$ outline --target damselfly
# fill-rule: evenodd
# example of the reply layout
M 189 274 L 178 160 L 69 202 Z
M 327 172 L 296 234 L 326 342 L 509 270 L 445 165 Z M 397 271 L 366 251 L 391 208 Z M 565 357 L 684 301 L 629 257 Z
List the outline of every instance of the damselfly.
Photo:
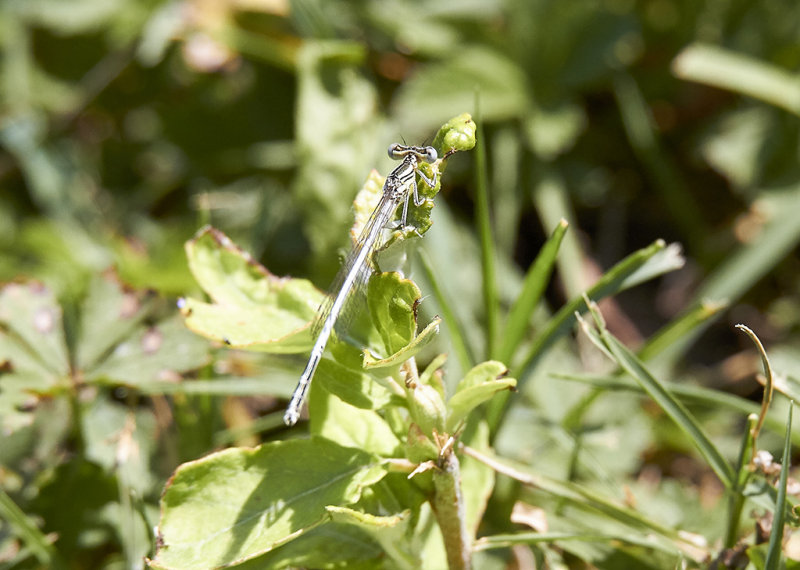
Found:
M 393 217 L 401 202 L 403 206 L 400 224 L 402 228 L 406 228 L 409 198 L 413 197 L 414 205 L 419 206 L 425 201 L 418 193 L 416 178 L 417 174 L 425 184 L 432 188 L 437 184 L 436 170 L 430 179 L 419 168 L 420 162 L 434 163 L 438 157 L 436 150 L 429 146 L 410 146 L 393 143 L 388 150 L 389 157 L 403 161 L 387 176 L 383 186 L 382 195 L 340 271 L 334 283 L 340 283 L 338 290 L 322 304 L 315 321 L 319 329 L 308 362 L 294 391 L 284 416 L 284 422 L 290 426 L 296 423 L 313 377 L 319 364 L 332 331 L 351 293 L 364 284 L 371 273 L 370 256 L 378 245 L 380 234 Z

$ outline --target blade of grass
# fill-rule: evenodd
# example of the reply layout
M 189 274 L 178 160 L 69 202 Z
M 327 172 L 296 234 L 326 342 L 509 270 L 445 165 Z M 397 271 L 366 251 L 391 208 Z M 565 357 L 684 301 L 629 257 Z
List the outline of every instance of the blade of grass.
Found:
M 573 533 L 569 532 L 518 532 L 520 533 L 501 534 L 482 537 L 473 544 L 473 551 L 479 551 L 512 547 L 519 544 L 530 544 L 551 543 L 561 541 L 576 541 L 609 544 L 619 542 L 646 548 L 655 548 L 669 554 L 674 554 L 674 549 L 669 548 L 646 537 L 639 537 L 629 534 L 610 534 L 577 532 Z
M 714 317 L 727 307 L 726 303 L 703 302 L 691 308 L 683 314 L 666 325 L 649 338 L 636 354 L 642 361 L 647 361 L 655 357 L 706 322 Z
M 527 466 L 523 466 L 504 458 L 500 458 L 487 451 L 478 451 L 467 446 L 461 446 L 463 453 L 480 461 L 496 471 L 524 484 L 532 486 L 561 499 L 581 509 L 601 513 L 644 534 L 651 534 L 668 542 L 699 561 L 707 555 L 707 551 L 698 541 L 694 541 L 689 533 L 681 532 L 659 523 L 651 517 L 620 505 L 614 500 L 601 494 L 596 491 L 572 482 L 558 480 L 534 473 Z
M 656 276 L 682 267 L 684 261 L 682 257 L 676 255 L 674 249 L 668 246 L 660 239 L 649 246 L 633 253 L 618 263 L 607 272 L 591 287 L 585 292 L 588 297 L 597 300 L 617 293 Z M 529 374 L 546 348 L 571 329 L 576 311 L 581 313 L 585 312 L 586 308 L 583 297 L 578 295 L 560 309 L 551 319 L 543 330 L 535 339 L 522 363 L 512 369 L 511 375 L 518 379 Z
M 684 260 L 679 254 L 676 247 L 666 245 L 663 240 L 656 240 L 653 244 L 635 252 L 618 263 L 602 276 L 585 294 L 594 300 L 609 296 L 664 273 L 682 267 Z M 518 390 L 534 369 L 545 350 L 572 329 L 576 315 L 585 312 L 586 308 L 583 295 L 574 298 L 560 309 L 548 322 L 542 330 L 534 339 L 526 355 L 520 364 L 510 366 L 510 375 L 519 381 Z M 510 395 L 504 393 L 499 395 L 490 402 L 487 417 L 493 433 L 497 433 Z
M 636 354 L 641 360 L 646 361 L 656 356 L 674 342 L 716 314 L 724 305 L 702 304 L 695 307 L 667 325 L 646 341 Z M 642 390 L 633 380 L 622 377 L 626 374 L 620 370 L 612 375 L 604 378 L 593 377 L 589 378 L 572 375 L 553 374 L 554 377 L 586 383 L 596 388 L 581 398 L 565 416 L 563 424 L 566 427 L 571 426 L 578 427 L 584 416 L 604 390 Z M 714 398 L 721 393 L 717 391 L 708 390 L 705 399 L 709 405 L 718 405 Z M 745 410 L 746 414 L 753 408 L 752 403 L 730 395 L 729 398 L 742 406 L 751 406 Z M 671 384 L 670 389 L 681 398 L 685 396 L 675 391 L 687 387 L 691 389 L 696 387 L 683 384 Z
M 772 402 L 774 391 L 774 376 L 768 356 L 758 336 L 748 327 L 742 324 L 737 324 L 736 328 L 742 331 L 749 336 L 759 351 L 764 369 L 764 387 L 760 412 L 758 422 L 753 431 L 753 439 L 756 440 L 766 417 L 769 408 Z M 757 447 L 757 441 L 754 441 L 754 446 Z
M 497 340 L 499 303 L 496 282 L 496 273 L 494 263 L 495 249 L 491 226 L 491 217 L 488 193 L 488 179 L 486 165 L 486 151 L 482 120 L 476 120 L 478 144 L 476 150 L 475 174 L 476 178 L 476 198 L 475 209 L 476 223 L 478 230 L 481 255 L 482 283 L 484 306 L 484 312 L 486 320 L 486 358 L 494 358 Z M 476 101 L 476 110 L 479 102 Z
M 22 543 L 45 568 L 63 568 L 63 562 L 59 559 L 56 549 L 36 525 L 18 506 L 5 491 L 0 488 L 0 514 L 3 520 L 7 521 L 16 536 L 20 539 Z
M 672 63 L 672 71 L 679 78 L 712 86 L 755 98 L 784 109 L 800 116 L 800 80 L 796 74 L 776 67 L 759 60 L 718 47 L 699 43 L 688 46 L 676 56 Z
M 727 489 L 733 489 L 736 480 L 733 469 L 718 449 L 704 432 L 696 420 L 679 400 L 672 395 L 665 385 L 652 376 L 639 359 L 607 330 L 597 309 L 593 306 L 590 310 L 595 321 L 596 329 L 591 328 L 587 323 L 583 322 L 582 327 L 592 341 L 612 355 L 615 362 L 637 381 L 647 393 L 691 440 Z
M 747 419 L 746 428 L 743 433 L 742 441 L 735 469 L 737 476 L 734 487 L 728 497 L 728 515 L 724 540 L 724 548 L 733 548 L 736 543 L 738 530 L 745 498 L 743 490 L 752 473 L 749 467 L 755 446 L 754 429 L 758 421 L 758 415 L 750 414 Z
M 793 405 L 791 405 L 788 412 L 782 460 L 782 466 L 775 507 L 774 515 L 765 565 L 765 570 L 776 570 L 780 567 L 783 533 L 786 520 L 786 504 L 788 475 L 791 463 L 791 430 L 793 414 Z
M 716 390 L 688 384 L 662 381 L 669 391 L 684 402 L 702 405 L 717 408 L 724 408 L 730 411 L 740 412 L 745 415 L 758 414 L 760 406 L 743 398 Z M 641 386 L 631 379 L 618 376 L 601 376 L 566 374 L 550 374 L 555 378 L 582 383 L 605 390 L 621 390 L 643 392 Z M 776 414 L 769 414 L 764 421 L 765 427 L 774 433 L 782 434 L 785 424 L 784 418 L 779 418 Z M 800 427 L 795 435 L 800 438 Z
M 430 258 L 424 250 L 420 249 L 418 252 L 418 257 L 433 294 L 436 299 L 442 314 L 442 318 L 446 325 L 452 342 L 454 351 L 463 371 L 469 370 L 473 367 L 475 362 L 474 357 L 470 349 L 462 332 L 464 330 L 449 302 L 448 296 L 444 295 L 436 277 Z
M 509 311 L 503 336 L 498 355 L 498 360 L 507 364 L 511 362 L 513 356 L 529 325 L 530 319 L 551 277 L 559 247 L 566 232 L 568 225 L 566 221 L 562 219 L 540 251 L 535 260 L 528 269 L 521 292 Z

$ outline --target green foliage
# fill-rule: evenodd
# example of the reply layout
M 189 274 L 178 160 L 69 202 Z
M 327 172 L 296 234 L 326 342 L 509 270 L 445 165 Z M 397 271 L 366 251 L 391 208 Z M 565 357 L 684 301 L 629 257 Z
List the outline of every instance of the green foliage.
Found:
M 471 539 L 467 533 L 467 503 L 473 536 L 491 488 L 490 469 L 474 462 L 467 472 L 476 484 L 462 492 L 460 470 L 453 446 L 471 412 L 500 392 L 514 387 L 515 379 L 501 378 L 506 368 L 501 363 L 488 362 L 469 371 L 447 402 L 437 373 L 417 374 L 414 357 L 430 340 L 438 328 L 436 319 L 418 335 L 416 309 L 422 295 L 414 283 L 393 273 L 375 273 L 366 289 L 366 304 L 374 332 L 364 335 L 375 340 L 361 361 L 344 345 L 333 351 L 338 363 L 323 362 L 310 399 L 312 440 L 267 444 L 252 452 L 222 451 L 176 471 L 163 497 L 158 551 L 152 565 L 162 568 L 221 566 L 253 559 L 302 537 L 324 522 L 355 527 L 383 546 L 390 566 L 413 567 L 430 555 L 448 558 L 468 555 Z M 206 312 L 220 315 L 220 328 L 226 328 L 229 314 L 245 315 L 267 308 L 271 314 L 251 329 L 241 326 L 232 344 L 280 353 L 285 352 L 285 338 L 307 329 L 308 307 L 289 291 L 304 289 L 302 280 L 276 280 L 220 233 L 205 229 L 187 248 L 193 270 L 215 303 Z M 465 114 L 446 124 L 435 140 L 442 141 L 441 155 L 475 146 L 474 122 Z M 394 481 L 389 495 L 382 480 L 387 466 L 399 461 L 418 468 L 420 483 L 407 478 Z M 464 441 L 484 448 L 488 443 L 487 423 L 478 421 L 465 432 Z M 431 469 L 433 494 L 429 500 L 439 527 L 420 523 L 422 499 L 430 492 L 431 479 L 421 474 Z M 370 550 L 347 557 L 348 563 L 364 563 L 375 555 Z M 184 302 L 184 313 L 191 326 L 199 302 Z M 387 245 L 394 248 L 418 232 L 400 232 Z M 441 554 L 442 543 L 428 543 L 432 532 L 442 530 L 446 555 Z M 224 503 L 230 511 L 230 518 L 215 516 L 213 511 Z M 212 319 L 203 320 L 211 337 L 220 338 Z M 374 180 L 371 176 L 362 193 L 374 194 Z M 231 474 L 246 473 L 249 482 L 237 483 Z M 269 495 L 260 491 L 254 504 L 255 485 L 271 489 Z M 378 506 L 391 517 L 363 511 Z M 352 509 L 368 489 L 367 503 Z M 262 332 L 277 328 L 287 332 L 271 336 Z M 299 555 L 291 562 L 308 564 L 308 558 Z M 339 455 L 362 450 L 350 459 Z M 376 359 L 373 351 L 389 356 Z
M 188 327 L 194 331 L 233 346 L 266 345 L 265 351 L 290 353 L 305 350 L 311 343 L 308 324 L 322 298 L 308 281 L 299 279 L 285 280 L 271 274 L 258 264 L 245 252 L 238 248 L 225 236 L 212 228 L 204 228 L 185 246 L 190 267 L 198 282 L 214 303 L 210 304 L 195 299 L 182 299 L 181 306 Z
M 156 568 L 205 568 L 230 564 L 270 550 L 310 530 L 330 517 L 325 509 L 329 505 L 356 503 L 366 487 L 379 483 L 387 471 L 378 458 L 351 448 L 341 447 L 328 440 L 311 439 L 271 443 L 255 450 L 230 449 L 182 466 L 175 474 L 162 499 L 163 514 L 159 524 L 160 540 L 163 545 L 153 563 Z
M 45 520 L 43 531 L 59 536 L 57 548 L 24 516 L 4 491 L 4 512 L 22 543 L 44 566 L 56 568 L 73 564 L 92 564 L 86 540 L 116 543 L 129 561 L 140 559 L 151 549 L 152 540 L 146 535 L 150 517 L 136 504 L 141 496 L 157 497 L 159 484 L 154 411 L 117 404 L 111 397 L 115 390 L 126 394 L 143 384 L 177 380 L 181 374 L 199 368 L 208 361 L 207 344 L 185 329 L 175 315 L 165 314 L 154 296 L 124 289 L 113 275 L 109 274 L 92 279 L 74 326 L 67 328 L 61 307 L 50 290 L 39 284 L 7 284 L 0 293 L 0 360 L 7 364 L 0 383 L 0 418 L 4 435 L 2 461 L 13 487 L 25 500 L 27 513 Z M 58 449 L 76 448 L 76 457 L 64 462 Z
M 541 568 L 791 567 L 796 520 L 790 462 L 800 427 L 791 422 L 791 401 L 800 395 L 800 312 L 797 259 L 792 255 L 800 243 L 797 2 L 292 0 L 291 2 L 9 0 L 0 7 L 0 568 L 502 568 L 531 563 Z M 380 196 L 390 141 L 433 144 L 442 156 L 460 151 L 433 165 L 421 165 L 441 182 L 419 185 L 427 201 L 408 210 L 414 230 L 392 232 L 372 261 L 377 270 L 317 370 L 306 422 L 287 432 L 280 415 L 312 341 L 312 321 L 328 284 Z M 743 321 L 756 350 L 731 325 Z M 753 378 L 763 366 L 764 396 Z

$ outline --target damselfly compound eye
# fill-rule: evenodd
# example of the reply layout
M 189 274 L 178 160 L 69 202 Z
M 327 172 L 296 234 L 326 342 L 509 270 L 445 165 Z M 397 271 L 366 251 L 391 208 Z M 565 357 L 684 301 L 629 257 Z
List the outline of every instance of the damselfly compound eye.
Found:
M 425 155 L 424 160 L 428 163 L 434 163 L 438 159 L 438 155 L 436 149 L 430 146 L 425 147 Z
M 392 143 L 388 149 L 388 153 L 389 157 L 395 160 L 402 158 L 402 146 L 398 143 Z

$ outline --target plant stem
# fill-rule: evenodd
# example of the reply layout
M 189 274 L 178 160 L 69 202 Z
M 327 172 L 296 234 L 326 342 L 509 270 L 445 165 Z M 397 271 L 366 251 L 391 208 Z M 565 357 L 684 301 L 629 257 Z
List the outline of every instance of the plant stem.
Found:
M 471 570 L 471 539 L 467 531 L 463 496 L 461 492 L 460 465 L 455 453 L 450 449 L 439 458 L 438 469 L 433 471 L 433 480 L 435 495 L 432 506 L 443 536 L 448 562 L 449 570 Z
M 478 145 L 476 157 L 476 196 L 475 213 L 481 251 L 482 285 L 487 339 L 486 354 L 488 358 L 495 358 L 498 338 L 498 309 L 499 305 L 494 260 L 496 255 L 491 225 L 491 217 L 488 194 L 488 177 L 486 171 L 486 156 L 485 143 Z M 477 136 L 480 141 L 484 141 L 482 127 L 482 122 L 479 118 L 477 125 Z

